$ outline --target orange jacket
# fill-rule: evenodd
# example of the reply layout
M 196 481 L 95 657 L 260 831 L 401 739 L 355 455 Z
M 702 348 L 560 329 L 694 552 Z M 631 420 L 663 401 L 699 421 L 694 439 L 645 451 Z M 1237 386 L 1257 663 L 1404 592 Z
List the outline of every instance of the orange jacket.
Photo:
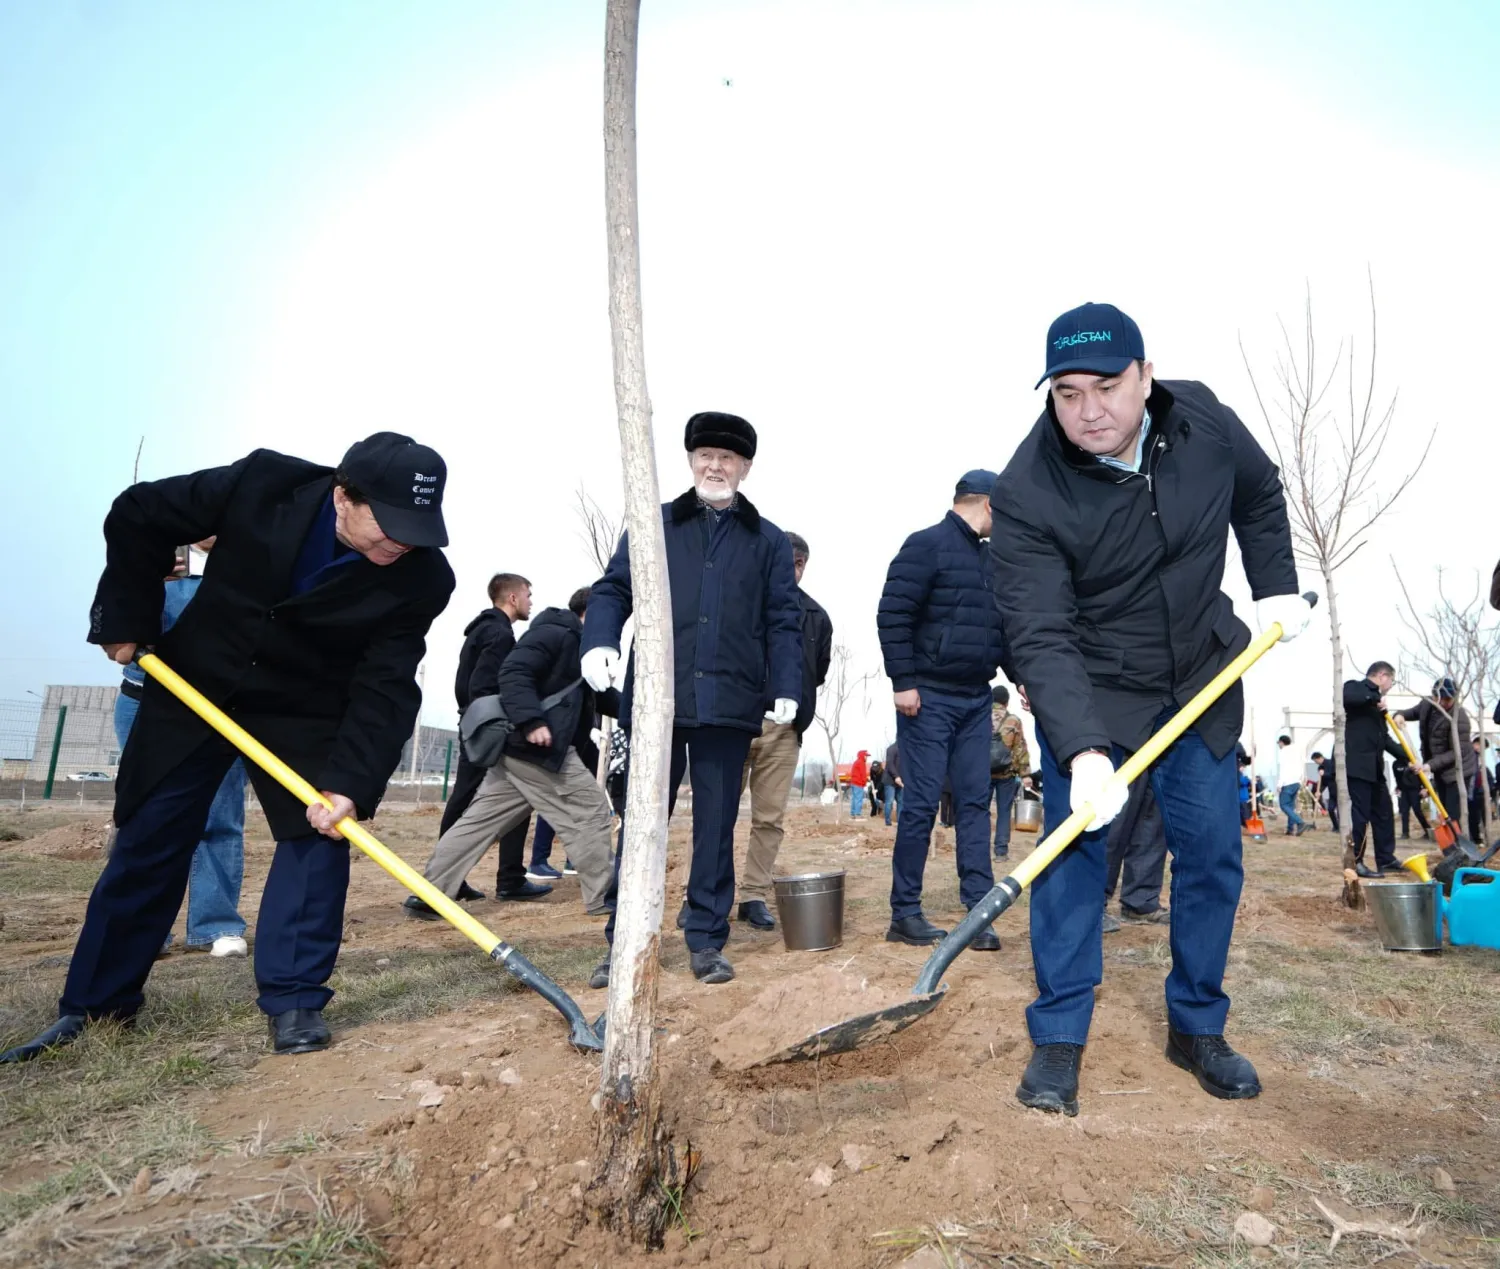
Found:
M 849 773 L 849 785 L 862 788 L 869 783 L 868 751 L 862 750 L 858 753 Z

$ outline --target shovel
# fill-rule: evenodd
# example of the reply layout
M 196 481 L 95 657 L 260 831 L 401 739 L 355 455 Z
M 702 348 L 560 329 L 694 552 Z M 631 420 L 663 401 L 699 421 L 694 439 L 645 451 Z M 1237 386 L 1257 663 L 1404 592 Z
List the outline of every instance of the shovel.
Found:
M 1094 817 L 1094 808 L 1087 803 L 1075 811 L 1009 875 L 1000 881 L 936 947 L 916 980 L 909 1001 L 842 1020 L 757 1061 L 756 1065 L 848 1051 L 870 1040 L 897 1033 L 937 1007 L 948 990 L 939 980 L 952 962 L 978 934 L 1011 907 L 1029 885 L 1085 830 Z M 1108 786 L 1128 785 L 1140 776 L 1236 681 L 1282 637 L 1282 627 L 1277 623 L 1258 637 L 1113 774 Z M 1303 596 L 1311 605 L 1317 602 L 1316 594 Z
M 1432 801 L 1437 817 L 1437 823 L 1434 828 L 1434 839 L 1445 857 L 1433 872 L 1434 879 L 1443 882 L 1446 890 L 1462 858 L 1478 865 L 1485 863 L 1495 852 L 1495 847 L 1485 850 L 1474 843 L 1463 834 L 1460 824 L 1449 816 L 1428 775 L 1421 767 L 1411 748 L 1404 731 L 1388 711 L 1384 719 L 1397 738 L 1412 769 L 1416 771 Z
M 342 836 L 438 913 L 525 986 L 538 993 L 561 1013 L 570 1025 L 570 1044 L 581 1050 L 603 1051 L 603 1016 L 591 1026 L 577 1003 L 558 985 L 519 952 L 462 909 L 348 815 L 335 825 Z M 138 653 L 136 663 L 244 755 L 305 804 L 330 805 L 323 795 L 203 696 L 153 653 Z

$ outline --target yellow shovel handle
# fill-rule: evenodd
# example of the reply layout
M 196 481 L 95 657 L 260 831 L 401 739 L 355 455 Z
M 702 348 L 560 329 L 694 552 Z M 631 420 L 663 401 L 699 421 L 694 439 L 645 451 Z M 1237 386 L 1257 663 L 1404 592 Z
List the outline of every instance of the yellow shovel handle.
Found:
M 1126 787 L 1141 775 L 1237 680 L 1282 637 L 1282 626 L 1274 622 L 1269 629 L 1255 639 L 1113 773 L 1104 787 Z M 1090 803 L 1073 812 L 1050 836 L 1048 840 L 1011 871 L 1010 875 L 1024 890 L 1074 840 L 1085 830 L 1096 814 Z
M 141 668 L 247 757 L 305 804 L 330 807 L 330 803 L 318 790 L 220 710 L 153 653 L 141 653 L 136 659 Z M 335 824 L 341 834 L 487 953 L 492 955 L 502 940 L 461 908 L 359 824 L 353 817 L 346 816 Z
M 1391 714 L 1386 711 L 1385 720 L 1398 739 L 1411 767 L 1415 770 L 1433 802 L 1437 815 L 1441 821 L 1449 818 L 1439 797 L 1427 773 L 1423 770 L 1411 748 L 1403 728 L 1399 726 Z

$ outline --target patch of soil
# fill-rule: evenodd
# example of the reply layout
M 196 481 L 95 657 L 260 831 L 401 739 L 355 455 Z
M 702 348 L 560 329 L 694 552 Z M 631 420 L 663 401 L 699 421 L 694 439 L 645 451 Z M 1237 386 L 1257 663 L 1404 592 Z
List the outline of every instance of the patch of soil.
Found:
M 104 851 L 110 840 L 112 826 L 107 818 L 98 819 L 90 818 L 63 824 L 31 837 L 4 844 L 0 849 L 18 849 L 32 855 L 39 855 L 71 860 L 99 859 L 102 863 Z
M 729 1071 L 745 1070 L 837 1023 L 912 1001 L 910 987 L 873 986 L 868 979 L 825 966 L 783 978 L 760 993 L 748 1007 L 720 1026 L 714 1033 L 710 1050 L 715 1059 Z

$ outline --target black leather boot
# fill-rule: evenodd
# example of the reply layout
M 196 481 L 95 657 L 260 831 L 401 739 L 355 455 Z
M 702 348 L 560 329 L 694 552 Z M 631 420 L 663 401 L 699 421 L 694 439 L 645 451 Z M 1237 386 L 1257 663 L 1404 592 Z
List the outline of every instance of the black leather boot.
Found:
M 932 925 L 922 914 L 892 921 L 886 935 L 886 941 L 903 943 L 915 946 L 929 946 L 937 943 L 947 936 L 948 931 Z
M 269 1018 L 269 1027 L 275 1053 L 285 1055 L 319 1051 L 327 1048 L 332 1040 L 320 1009 L 298 1009 L 285 1011 Z
M 749 900 L 738 905 L 738 919 L 749 924 L 755 929 L 767 931 L 776 929 L 776 922 L 765 902 L 761 900 Z
M 589 980 L 589 988 L 594 989 L 608 988 L 611 969 L 611 957 L 607 955 L 592 971 Z
M 1076 1116 L 1078 1112 L 1078 1079 L 1083 1047 L 1078 1045 L 1059 1043 L 1036 1046 L 1016 1092 L 1017 1099 L 1025 1106 L 1047 1112 Z
M 699 981 L 709 984 L 719 984 L 731 981 L 735 977 L 732 966 L 719 949 L 704 949 L 690 952 L 690 960 L 693 973 Z
M 1169 1029 L 1166 1057 L 1175 1065 L 1194 1074 L 1203 1090 L 1218 1098 L 1232 1100 L 1254 1098 L 1263 1090 L 1252 1062 L 1234 1051 L 1220 1035 L 1188 1036 Z
M 0 1064 L 13 1064 L 32 1060 L 50 1049 L 65 1046 L 77 1040 L 84 1030 L 88 1019 L 83 1015 L 65 1014 L 31 1040 L 0 1053 Z

